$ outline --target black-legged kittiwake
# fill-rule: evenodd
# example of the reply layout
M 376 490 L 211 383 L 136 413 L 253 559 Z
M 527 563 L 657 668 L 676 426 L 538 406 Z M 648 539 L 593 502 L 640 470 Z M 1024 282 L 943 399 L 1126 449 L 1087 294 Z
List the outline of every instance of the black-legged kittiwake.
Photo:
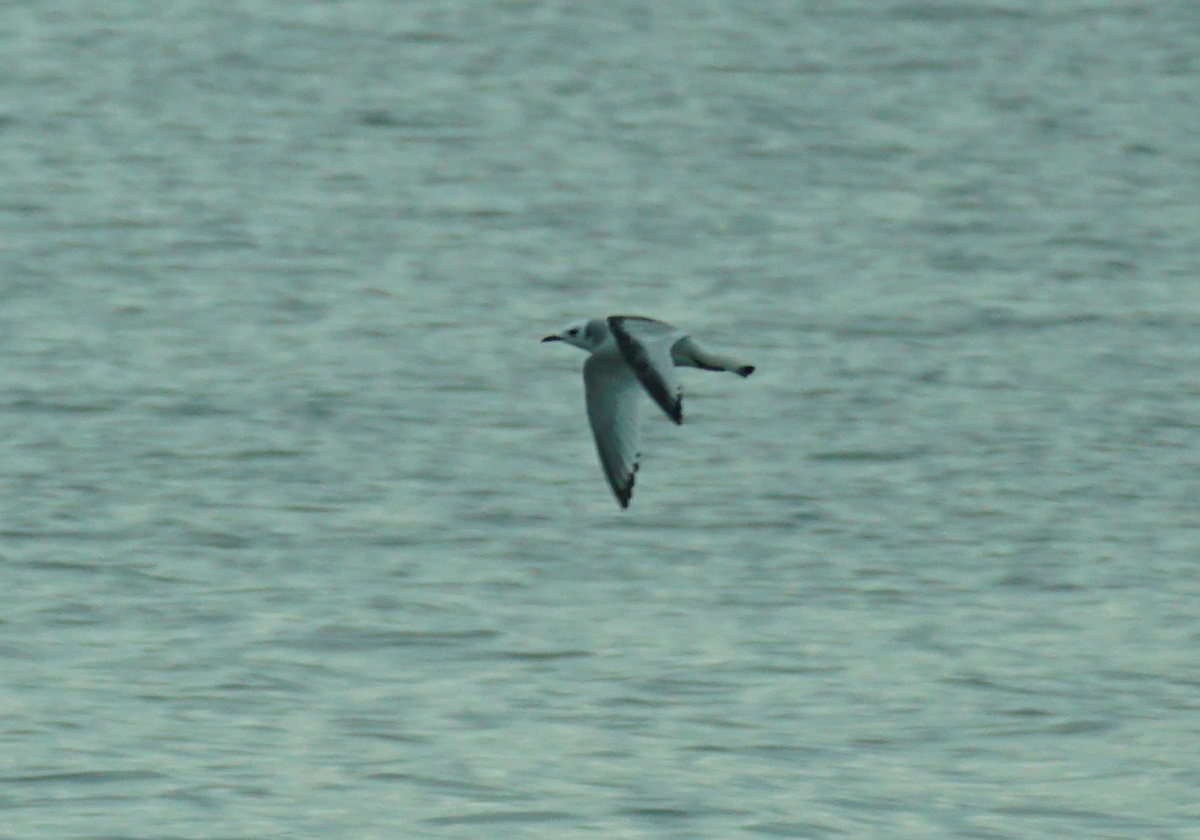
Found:
M 640 455 L 637 410 L 639 383 L 676 424 L 682 424 L 682 391 L 674 368 L 684 366 L 716 371 L 731 371 L 745 378 L 755 370 L 754 366 L 702 350 L 685 332 L 667 323 L 638 316 L 611 316 L 606 319 L 585 319 L 569 323 L 560 333 L 544 337 L 543 342 L 562 341 L 591 353 L 583 367 L 587 411 L 603 470 L 620 505 L 626 509 L 631 498 Z

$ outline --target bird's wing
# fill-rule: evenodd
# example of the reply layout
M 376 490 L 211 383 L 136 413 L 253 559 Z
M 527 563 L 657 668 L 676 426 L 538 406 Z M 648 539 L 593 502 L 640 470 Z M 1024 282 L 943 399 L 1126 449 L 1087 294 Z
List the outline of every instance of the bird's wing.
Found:
M 591 355 L 583 366 L 587 411 L 603 471 L 622 509 L 628 507 L 632 492 L 639 459 L 639 432 L 637 422 L 638 381 L 629 366 L 617 354 Z
M 676 424 L 682 424 L 682 408 L 681 389 L 672 357 L 672 346 L 686 335 L 682 330 L 660 321 L 634 316 L 610 316 L 607 321 L 621 354 L 651 397 Z

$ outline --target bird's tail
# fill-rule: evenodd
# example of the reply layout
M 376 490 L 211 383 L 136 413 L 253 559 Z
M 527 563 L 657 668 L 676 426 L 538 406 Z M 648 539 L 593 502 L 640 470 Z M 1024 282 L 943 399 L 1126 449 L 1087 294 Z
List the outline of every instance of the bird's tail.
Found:
M 714 371 L 727 371 L 736 373 L 743 377 L 747 377 L 755 371 L 755 366 L 743 363 L 729 357 L 708 352 L 700 348 L 690 338 L 686 337 L 677 342 L 672 348 L 672 360 L 676 366 L 689 366 Z

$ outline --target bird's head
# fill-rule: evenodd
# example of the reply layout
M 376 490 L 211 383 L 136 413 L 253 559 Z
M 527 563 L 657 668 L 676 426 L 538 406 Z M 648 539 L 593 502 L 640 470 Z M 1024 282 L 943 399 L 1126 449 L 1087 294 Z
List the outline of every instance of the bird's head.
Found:
M 560 341 L 590 352 L 599 347 L 607 336 L 607 328 L 603 321 L 582 319 L 567 324 L 559 333 L 550 335 L 542 339 L 543 343 L 547 342 Z

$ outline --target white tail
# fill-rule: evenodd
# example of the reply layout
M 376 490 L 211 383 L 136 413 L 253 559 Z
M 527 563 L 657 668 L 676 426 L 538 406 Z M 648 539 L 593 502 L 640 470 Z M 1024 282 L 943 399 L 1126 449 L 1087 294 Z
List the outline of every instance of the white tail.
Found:
M 715 371 L 727 371 L 736 373 L 743 377 L 748 377 L 756 368 L 752 365 L 746 364 L 726 356 L 710 353 L 698 347 L 688 336 L 677 341 L 671 350 L 673 363 L 678 366 L 686 366 Z

